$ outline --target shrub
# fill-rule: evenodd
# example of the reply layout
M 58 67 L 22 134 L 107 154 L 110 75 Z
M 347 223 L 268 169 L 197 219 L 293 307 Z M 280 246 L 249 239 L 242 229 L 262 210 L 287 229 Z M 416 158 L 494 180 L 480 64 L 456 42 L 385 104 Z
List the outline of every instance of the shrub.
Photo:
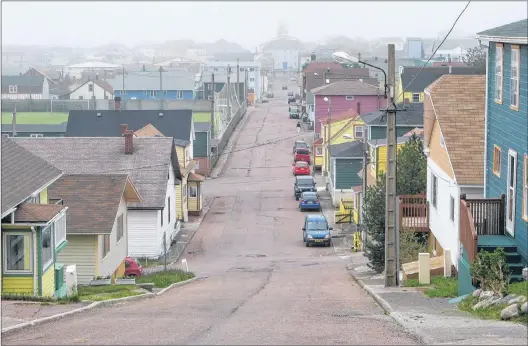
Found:
M 507 264 L 505 252 L 503 248 L 498 248 L 492 252 L 481 250 L 477 255 L 470 269 L 472 277 L 479 284 L 481 289 L 494 292 L 496 294 L 503 294 L 507 293 L 510 271 Z
M 418 260 L 418 254 L 421 253 L 427 252 L 427 241 L 428 237 L 423 235 L 423 233 L 415 232 L 411 230 L 404 229 L 400 232 L 399 237 L 399 255 L 400 263 L 406 263 L 416 261 Z

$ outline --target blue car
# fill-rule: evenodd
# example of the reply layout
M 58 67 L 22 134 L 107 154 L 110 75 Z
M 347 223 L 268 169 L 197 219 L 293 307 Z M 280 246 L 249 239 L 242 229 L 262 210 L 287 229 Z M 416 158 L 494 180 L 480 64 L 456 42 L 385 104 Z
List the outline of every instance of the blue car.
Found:
M 299 207 L 300 211 L 309 210 L 311 210 L 322 211 L 322 207 L 320 203 L 319 196 L 318 198 L 317 192 L 302 192 L 299 204 Z
M 331 232 L 333 228 L 329 226 L 326 217 L 323 215 L 306 215 L 305 220 L 304 227 L 302 228 L 303 232 L 303 240 L 307 248 L 311 245 L 319 245 L 332 246 L 332 241 Z

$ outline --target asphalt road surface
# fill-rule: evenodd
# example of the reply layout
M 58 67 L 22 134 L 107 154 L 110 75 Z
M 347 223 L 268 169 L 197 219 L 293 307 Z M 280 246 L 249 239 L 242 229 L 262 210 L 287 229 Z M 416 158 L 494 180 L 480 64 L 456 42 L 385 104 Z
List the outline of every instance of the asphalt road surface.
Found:
M 280 90 L 281 82 L 276 80 L 275 97 L 269 104 L 261 104 L 246 122 L 222 175 L 217 179 L 205 181 L 206 194 L 214 197 L 210 211 L 186 250 L 190 269 L 200 276 L 207 278 L 173 290 L 160 297 L 95 310 L 24 330 L 2 338 L 2 344 L 69 344 L 111 345 L 156 344 L 311 344 L 315 345 L 390 344 L 416 344 L 416 340 L 381 310 L 374 302 L 347 274 L 345 261 L 334 254 L 333 248 L 306 248 L 302 241 L 302 223 L 306 213 L 299 212 L 293 196 L 292 157 L 292 146 L 296 136 L 296 120 L 288 120 L 287 92 Z M 258 145 L 271 140 L 274 144 Z

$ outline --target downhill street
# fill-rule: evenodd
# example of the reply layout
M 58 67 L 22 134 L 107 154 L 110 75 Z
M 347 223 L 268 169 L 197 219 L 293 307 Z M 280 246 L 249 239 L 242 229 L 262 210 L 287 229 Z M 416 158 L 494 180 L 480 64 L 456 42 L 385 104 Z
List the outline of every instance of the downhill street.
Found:
M 174 289 L 159 297 L 94 310 L 11 334 L 2 338 L 3 344 L 122 344 L 334 344 L 416 344 L 416 340 L 408 334 L 389 316 L 355 283 L 346 270 L 346 261 L 336 256 L 332 247 L 306 248 L 302 240 L 302 223 L 306 213 L 299 212 L 293 195 L 292 148 L 296 133 L 296 120 L 289 120 L 286 91 L 280 90 L 281 81 L 275 82 L 275 98 L 266 104 L 260 104 L 247 120 L 220 177 L 206 181 L 204 189 L 212 203 L 209 212 L 186 250 L 189 267 L 197 276 L 207 276 L 188 285 Z M 271 145 L 254 146 L 267 141 L 277 141 Z M 290 91 L 295 86 L 289 83 Z

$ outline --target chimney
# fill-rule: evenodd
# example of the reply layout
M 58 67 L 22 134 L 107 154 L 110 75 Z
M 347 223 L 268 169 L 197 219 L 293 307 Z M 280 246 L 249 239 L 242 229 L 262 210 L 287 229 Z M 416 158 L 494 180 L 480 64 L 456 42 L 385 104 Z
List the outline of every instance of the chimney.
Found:
M 120 111 L 121 109 L 121 97 L 117 96 L 114 98 L 115 104 L 115 111 Z
M 130 130 L 126 130 L 125 134 L 124 132 L 125 142 L 125 154 L 130 155 L 133 153 L 133 140 L 134 132 Z
M 314 52 L 312 53 L 310 59 L 311 57 L 311 61 L 315 61 L 316 60 L 316 56 Z
M 120 127 L 120 134 L 123 135 L 128 131 L 128 125 L 126 124 L 121 124 Z
M 16 107 L 14 111 L 12 114 L 12 137 L 16 137 L 17 134 L 16 129 Z
M 356 104 L 357 108 L 356 110 L 359 116 L 361 113 L 361 109 L 360 102 L 356 102 L 358 103 Z

